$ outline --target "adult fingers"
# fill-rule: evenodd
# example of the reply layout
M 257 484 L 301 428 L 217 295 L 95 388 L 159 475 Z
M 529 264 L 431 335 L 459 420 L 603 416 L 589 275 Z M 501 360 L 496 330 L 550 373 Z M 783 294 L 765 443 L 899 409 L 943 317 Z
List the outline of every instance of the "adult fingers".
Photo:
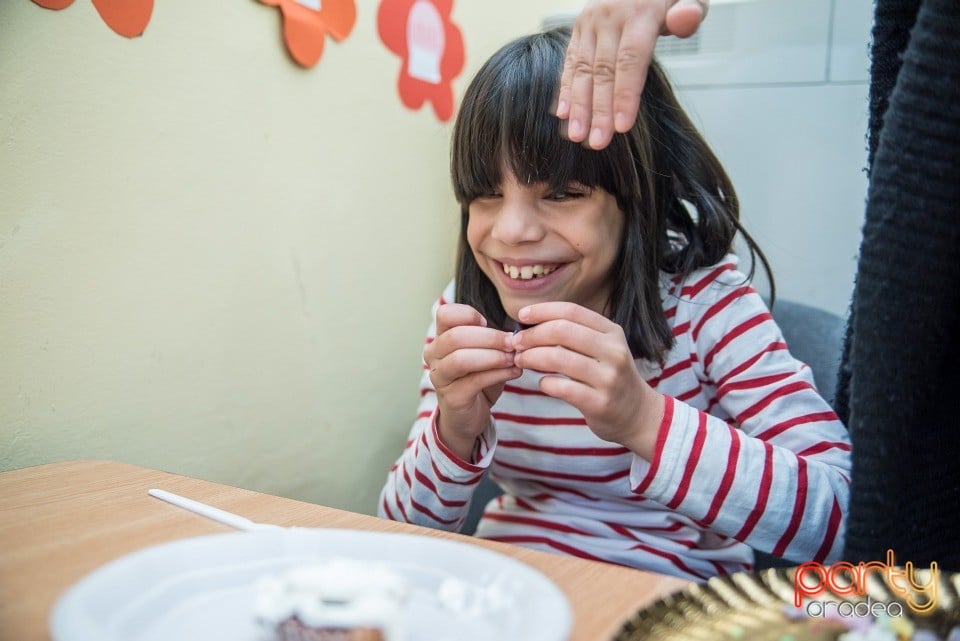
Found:
M 561 119 L 567 119 L 570 113 L 570 97 L 573 77 L 575 69 L 577 65 L 577 59 L 580 54 L 579 35 L 579 22 L 573 28 L 570 41 L 568 45 L 560 82 L 560 88 L 558 92 L 556 111 L 556 116 Z
M 680 37 L 689 37 L 695 33 L 706 16 L 709 4 L 709 0 L 677 0 L 675 4 L 669 9 L 666 15 L 665 25 L 668 33 Z
M 570 93 L 569 118 L 567 128 L 567 136 L 573 142 L 582 142 L 587 138 L 591 121 L 591 113 L 593 90 L 593 69 L 596 47 L 596 34 L 592 28 L 581 30 L 578 42 L 578 48 L 572 62 L 573 66 Z
M 620 65 L 621 27 L 618 23 L 609 21 L 600 25 L 596 35 L 595 50 L 591 71 L 592 91 L 590 131 L 587 144 L 594 149 L 601 149 L 609 143 L 613 135 L 614 119 L 613 115 L 615 103 L 614 99 L 615 85 L 619 81 Z
M 661 26 L 644 15 L 633 20 L 624 28 L 616 56 L 616 63 L 614 75 L 615 81 L 613 89 L 613 127 L 617 132 L 625 133 L 633 126 L 638 114 L 641 96 L 649 67 Z M 609 143 L 609 137 L 604 144 Z

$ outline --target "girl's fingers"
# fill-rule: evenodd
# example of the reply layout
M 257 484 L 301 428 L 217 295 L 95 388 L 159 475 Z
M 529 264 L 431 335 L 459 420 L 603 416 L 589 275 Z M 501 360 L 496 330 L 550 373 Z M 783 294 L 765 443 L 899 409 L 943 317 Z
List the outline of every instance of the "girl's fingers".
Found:
M 515 348 L 519 353 L 536 347 L 559 346 L 595 359 L 600 358 L 605 355 L 608 350 L 607 342 L 602 334 L 582 324 L 576 323 L 566 319 L 558 319 L 547 321 L 522 331 L 512 337 Z
M 505 351 L 513 351 L 513 337 L 511 333 L 480 326 L 470 325 L 459 325 L 450 328 L 438 335 L 425 351 L 425 358 L 429 361 L 443 358 L 460 349 L 472 348 L 491 349 Z
M 587 327 L 596 331 L 605 333 L 618 326 L 604 316 L 585 307 L 569 302 L 548 302 L 534 304 L 520 309 L 518 314 L 520 322 L 530 325 L 534 325 L 556 319 L 564 319 Z
M 475 373 L 514 366 L 514 353 L 499 350 L 467 348 L 456 350 L 444 358 L 428 361 L 431 382 L 438 391 L 443 390 L 458 380 Z
M 437 336 L 441 335 L 452 327 L 466 325 L 485 327 L 487 326 L 487 321 L 479 312 L 472 307 L 462 304 L 451 303 L 442 305 L 436 311 L 436 332 Z
M 599 360 L 559 346 L 548 347 L 535 347 L 518 353 L 515 358 L 515 365 L 521 368 L 562 375 L 595 388 L 607 382 L 602 373 L 606 368 Z
M 584 408 L 591 408 L 595 403 L 596 391 L 584 383 L 556 376 L 545 376 L 540 379 L 539 386 L 542 391 L 549 396 L 562 400 L 579 409 L 584 413 Z
M 469 374 L 459 379 L 449 387 L 445 395 L 445 402 L 449 405 L 455 406 L 462 405 L 466 406 L 472 403 L 474 399 L 486 389 L 520 377 L 522 373 L 521 368 L 507 367 L 499 369 L 477 372 Z M 496 400 L 487 398 L 488 402 L 492 402 Z

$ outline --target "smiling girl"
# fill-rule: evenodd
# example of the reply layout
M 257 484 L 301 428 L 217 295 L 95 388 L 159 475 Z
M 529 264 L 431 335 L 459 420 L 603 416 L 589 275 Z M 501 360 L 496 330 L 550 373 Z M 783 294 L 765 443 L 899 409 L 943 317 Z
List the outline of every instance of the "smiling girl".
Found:
M 740 225 L 736 195 L 722 167 L 682 110 L 658 65 L 650 66 L 637 123 L 599 152 L 566 140 L 552 111 L 570 32 L 558 30 L 515 40 L 496 53 L 481 69 L 466 92 L 453 134 L 452 169 L 455 194 L 461 205 L 461 233 L 456 278 L 436 304 L 425 347 L 420 409 L 405 449 L 388 476 L 379 505 L 380 516 L 450 530 L 459 529 L 478 481 L 487 472 L 506 492 L 487 506 L 477 536 L 697 579 L 751 568 L 754 548 L 796 560 L 831 561 L 840 553 L 848 494 L 849 444 L 845 429 L 815 388 L 810 370 L 791 356 L 778 327 L 730 253 L 735 234 L 743 233 L 753 259 L 764 257 Z

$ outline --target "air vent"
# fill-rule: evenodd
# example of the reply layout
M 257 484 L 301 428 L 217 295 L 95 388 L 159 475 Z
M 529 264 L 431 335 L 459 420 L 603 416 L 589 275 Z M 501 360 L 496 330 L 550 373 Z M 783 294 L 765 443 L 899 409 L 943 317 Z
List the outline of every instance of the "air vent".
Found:
M 726 54 L 734 51 L 736 47 L 738 18 L 737 13 L 740 7 L 736 4 L 711 5 L 709 18 L 703 22 L 697 32 L 688 38 L 664 37 L 659 39 L 655 51 L 658 58 L 662 59 L 695 55 Z

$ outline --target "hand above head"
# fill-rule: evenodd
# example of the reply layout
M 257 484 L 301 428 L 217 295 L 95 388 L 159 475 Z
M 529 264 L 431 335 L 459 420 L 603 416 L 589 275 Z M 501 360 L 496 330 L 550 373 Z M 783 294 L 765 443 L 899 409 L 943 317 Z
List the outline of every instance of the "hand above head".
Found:
M 689 36 L 696 32 L 706 14 L 709 0 L 590 0 L 575 22 L 562 74 L 557 106 L 557 117 L 568 120 L 567 135 L 572 142 L 586 142 L 592 149 L 602 149 L 609 143 L 615 131 L 622 133 L 628 131 L 635 121 L 648 68 L 659 35 Z
M 583 414 L 588 426 L 599 438 L 621 444 L 647 460 L 652 457 L 664 406 L 663 397 L 649 386 L 638 371 L 621 327 L 598 313 L 573 303 L 563 302 L 550 302 L 531 305 L 519 311 L 520 321 L 534 326 L 520 332 L 513 337 L 516 354 L 513 361 L 520 367 L 564 376 L 544 376 L 540 383 L 541 390 L 548 395 L 568 402 Z
M 490 409 L 499 397 L 505 382 L 519 377 L 523 372 L 514 366 L 513 338 L 511 333 L 489 328 L 484 317 L 471 306 L 459 304 L 447 304 L 439 307 L 436 316 L 436 338 L 424 348 L 424 360 L 430 370 L 430 379 L 437 393 L 439 413 L 438 430 L 442 442 L 464 460 L 470 460 L 475 441 L 489 423 Z

